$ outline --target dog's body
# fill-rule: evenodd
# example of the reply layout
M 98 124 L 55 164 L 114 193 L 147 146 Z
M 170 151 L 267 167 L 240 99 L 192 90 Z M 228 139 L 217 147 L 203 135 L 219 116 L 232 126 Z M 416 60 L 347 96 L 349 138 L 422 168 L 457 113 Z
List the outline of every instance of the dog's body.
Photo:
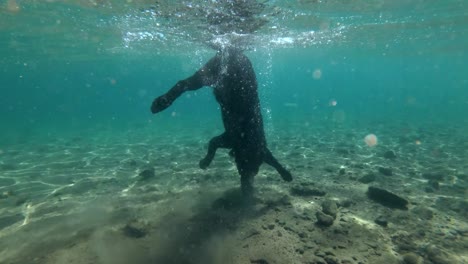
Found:
M 241 51 L 234 49 L 228 49 L 220 52 L 192 76 L 179 82 L 165 94 L 155 99 L 151 108 L 152 112 L 156 113 L 165 109 L 185 91 L 196 90 L 204 86 L 210 86 L 214 88 L 214 94 L 218 103 L 220 104 L 225 131 L 224 133 L 211 139 L 209 144 L 208 153 L 200 162 L 200 167 L 205 170 L 213 159 L 218 148 L 226 148 L 231 149 L 231 153 L 234 157 L 238 171 L 241 176 L 241 185 L 243 193 L 252 194 L 253 177 L 258 173 L 260 165 L 264 162 L 274 167 L 285 181 L 292 181 L 292 176 L 273 156 L 267 147 L 264 131 L 255 73 L 250 61 Z

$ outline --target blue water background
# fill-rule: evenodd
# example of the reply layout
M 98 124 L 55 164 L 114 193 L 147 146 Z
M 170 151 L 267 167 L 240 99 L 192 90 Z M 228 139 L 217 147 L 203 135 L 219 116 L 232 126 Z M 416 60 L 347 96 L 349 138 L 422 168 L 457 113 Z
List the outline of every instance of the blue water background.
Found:
M 465 4 L 461 1 L 449 1 L 443 4 L 418 5 L 421 9 L 412 9 L 405 5 L 405 12 L 396 28 L 401 34 L 393 37 L 395 26 L 382 24 L 376 26 L 372 23 L 379 15 L 373 14 L 363 21 L 373 26 L 348 36 L 316 45 L 272 48 L 247 51 L 257 73 L 260 94 L 266 126 L 279 129 L 292 123 L 307 123 L 311 126 L 332 123 L 342 125 L 367 127 L 371 133 L 374 126 L 396 123 L 417 126 L 432 124 L 466 127 L 468 108 L 468 57 Z M 67 15 L 78 14 L 72 21 L 79 21 L 80 14 L 89 19 L 69 28 L 75 39 L 66 36 L 62 39 L 35 38 L 33 32 L 24 32 L 35 20 L 17 23 L 6 30 L 1 52 L 4 56 L 0 70 L 0 117 L 1 131 L 0 144 L 5 145 L 32 140 L 52 138 L 62 135 L 79 135 L 86 131 L 98 131 L 106 128 L 108 132 L 151 126 L 164 129 L 164 124 L 194 125 L 215 122 L 221 127 L 218 107 L 209 88 L 185 94 L 170 109 L 154 117 L 148 110 L 153 99 L 166 91 L 179 80 L 188 77 L 215 53 L 196 44 L 174 52 L 162 52 L 156 43 L 138 54 L 122 51 L 112 54 L 89 53 L 100 45 L 75 35 L 85 26 L 92 27 L 95 12 L 84 9 L 79 12 L 66 6 L 57 9 L 64 22 Z M 74 41 L 74 46 L 57 45 L 61 55 L 52 59 L 47 51 L 41 56 L 38 50 L 52 47 L 54 42 Z M 422 23 L 429 18 L 437 18 L 430 28 L 419 27 L 417 21 Z M 322 17 L 344 17 L 353 15 L 340 12 L 330 14 L 323 12 Z M 388 12 L 387 17 L 399 17 L 401 9 Z M 35 13 L 34 9 L 24 8 L 25 16 Z M 122 46 L 121 39 L 116 38 L 112 43 Z M 407 22 L 403 19 L 408 14 L 414 21 Z M 320 78 L 313 78 L 316 70 L 321 72 Z M 19 14 L 8 14 L 10 20 Z M 42 12 L 48 8 L 37 5 Z M 43 19 L 55 20 L 52 15 Z M 76 55 L 82 55 L 83 59 L 75 59 Z M 20 47 L 14 44 L 22 40 Z M 35 53 L 28 56 L 28 50 Z M 329 104 L 336 100 L 336 106 Z

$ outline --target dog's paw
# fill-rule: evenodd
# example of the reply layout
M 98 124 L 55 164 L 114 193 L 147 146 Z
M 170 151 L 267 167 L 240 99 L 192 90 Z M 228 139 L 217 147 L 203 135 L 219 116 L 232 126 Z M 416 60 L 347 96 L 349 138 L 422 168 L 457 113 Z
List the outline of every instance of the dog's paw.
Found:
M 291 182 L 293 178 L 292 177 L 291 173 L 285 170 L 286 171 L 284 171 L 280 174 L 283 180 L 289 182 Z
M 203 160 L 200 160 L 199 165 L 200 168 L 204 170 L 208 168 L 207 167 L 210 165 L 210 161 L 205 159 L 201 159 Z

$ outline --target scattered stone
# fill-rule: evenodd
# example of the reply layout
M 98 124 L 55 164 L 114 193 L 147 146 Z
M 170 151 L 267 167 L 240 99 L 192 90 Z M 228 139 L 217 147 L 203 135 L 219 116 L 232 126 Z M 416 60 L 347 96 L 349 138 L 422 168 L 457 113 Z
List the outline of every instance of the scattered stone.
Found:
M 367 184 L 371 182 L 375 181 L 376 177 L 377 176 L 373 173 L 369 173 L 365 175 L 359 179 L 357 180 L 362 183 Z
M 259 235 L 260 234 L 260 230 L 259 232 L 258 230 L 254 228 L 250 228 L 242 238 L 242 240 L 243 240 L 247 239 L 256 235 Z
M 468 173 L 464 173 L 460 172 L 456 175 L 454 176 L 459 180 L 456 182 L 461 183 L 465 183 L 463 182 L 468 181 Z
M 306 258 L 308 261 L 304 263 L 309 264 L 326 264 L 325 260 L 321 257 L 317 256 L 312 256 L 314 255 L 310 256 L 306 255 L 307 256 Z
M 346 156 L 352 153 L 353 151 L 342 147 L 340 148 L 336 148 L 335 151 L 339 154 L 344 155 L 342 156 Z
M 418 217 L 423 220 L 430 220 L 432 219 L 434 214 L 433 211 L 426 207 L 422 206 L 418 206 L 413 209 L 412 210 L 413 213 Z
M 419 255 L 410 252 L 403 255 L 403 260 L 404 264 L 422 264 L 422 259 Z
M 292 195 L 299 196 L 325 196 L 326 194 L 326 192 L 319 190 L 318 189 L 304 186 L 293 186 L 290 191 Z
M 393 174 L 393 172 L 391 168 L 383 167 L 378 167 L 378 171 L 382 174 L 386 176 L 392 176 Z
M 430 180 L 442 181 L 443 180 L 445 175 L 440 172 L 429 172 L 427 173 L 423 173 L 422 176 L 424 178 Z
M 377 217 L 374 221 L 377 224 L 383 227 L 387 227 L 388 225 L 388 219 L 387 221 L 386 217 L 382 216 Z
M 327 264 L 339 264 L 339 260 L 335 257 L 331 256 L 325 256 L 324 260 L 325 260 Z
M 341 175 L 344 175 L 346 172 L 345 168 L 341 168 L 339 171 L 340 176 Z
M 426 253 L 429 259 L 435 264 L 454 264 L 459 263 L 450 255 L 448 253 L 433 245 L 431 245 L 426 248 Z
M 304 249 L 300 248 L 299 248 L 295 250 L 297 251 L 296 252 L 302 255 L 303 253 L 304 255 Z
M 317 220 L 317 224 L 324 226 L 331 226 L 333 223 L 334 219 L 333 217 L 322 212 L 323 211 L 318 211 L 316 214 Z
M 0 199 L 4 199 L 8 198 L 15 195 L 14 194 L 12 191 L 8 190 L 6 191 L 5 191 L 1 193 L 0 194 Z
M 393 150 L 388 150 L 390 151 L 386 151 L 383 155 L 384 158 L 393 160 L 397 158 L 397 156 Z
M 324 213 L 333 217 L 333 219 L 335 219 L 337 215 L 338 210 L 336 202 L 332 200 L 325 200 L 322 204 L 322 209 L 323 213 Z
M 326 253 L 320 250 L 318 250 L 315 252 L 315 256 L 317 256 L 323 258 L 327 255 Z
M 16 201 L 15 202 L 15 206 L 19 206 L 22 205 L 27 202 L 27 198 L 25 197 L 18 197 Z
M 466 200 L 461 200 L 449 197 L 437 197 L 435 205 L 436 207 L 445 211 L 448 209 L 458 213 L 462 215 L 464 215 L 468 217 L 468 201 Z
M 346 199 L 340 202 L 339 203 L 340 207 L 347 208 L 355 204 L 355 202 L 350 199 Z
M 143 181 L 148 180 L 155 177 L 155 172 L 154 168 L 147 168 L 149 169 L 145 169 L 139 173 L 139 175 Z
M 137 226 L 137 224 L 135 223 L 130 223 L 126 225 L 125 226 L 122 230 L 125 236 L 133 238 L 141 238 L 145 236 L 146 236 L 146 231 L 141 227 Z
M 255 264 L 269 264 L 269 262 L 264 259 L 252 259 L 251 258 L 250 263 Z
M 397 246 L 399 251 L 409 252 L 414 251 L 416 251 L 418 247 L 417 246 L 414 237 L 410 234 L 406 232 L 397 232 L 396 234 L 392 235 L 392 242 Z
M 436 191 L 434 189 L 428 186 L 427 185 L 424 189 L 425 192 L 428 193 L 433 193 Z
M 134 160 L 132 159 L 128 161 L 128 164 L 131 166 L 136 166 L 137 164 L 138 163 Z
M 433 189 L 435 190 L 439 190 L 439 182 L 436 180 L 432 179 L 428 181 L 428 185 Z
M 391 208 L 406 210 L 408 209 L 407 207 L 409 202 L 405 199 L 401 197 L 386 190 L 379 188 L 371 186 L 368 189 L 367 194 L 368 198 L 385 206 Z

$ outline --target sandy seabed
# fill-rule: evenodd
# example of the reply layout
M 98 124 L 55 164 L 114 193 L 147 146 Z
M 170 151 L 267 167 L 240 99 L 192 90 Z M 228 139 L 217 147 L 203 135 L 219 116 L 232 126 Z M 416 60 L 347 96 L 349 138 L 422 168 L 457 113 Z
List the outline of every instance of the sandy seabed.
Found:
M 374 125 L 370 132 L 365 125 L 299 124 L 269 127 L 268 139 L 271 152 L 293 173 L 294 181 L 286 184 L 270 166 L 263 165 L 255 180 L 256 194 L 253 202 L 246 204 L 239 191 L 239 176 L 227 150 L 220 150 L 208 170 L 198 169 L 198 162 L 204 156 L 208 140 L 221 132 L 218 128 L 183 127 L 170 131 L 155 131 L 153 126 L 142 126 L 123 132 L 101 129 L 72 136 L 53 136 L 45 140 L 24 139 L 1 148 L 0 161 L 0 263 L 81 264 L 133 263 L 137 264 L 152 263 L 312 263 L 316 264 L 379 263 L 468 263 L 468 153 L 467 128 L 435 125 Z M 406 209 L 368 197 L 368 186 L 379 187 L 408 202 Z M 378 136 L 378 145 L 369 148 L 363 140 L 369 132 Z

